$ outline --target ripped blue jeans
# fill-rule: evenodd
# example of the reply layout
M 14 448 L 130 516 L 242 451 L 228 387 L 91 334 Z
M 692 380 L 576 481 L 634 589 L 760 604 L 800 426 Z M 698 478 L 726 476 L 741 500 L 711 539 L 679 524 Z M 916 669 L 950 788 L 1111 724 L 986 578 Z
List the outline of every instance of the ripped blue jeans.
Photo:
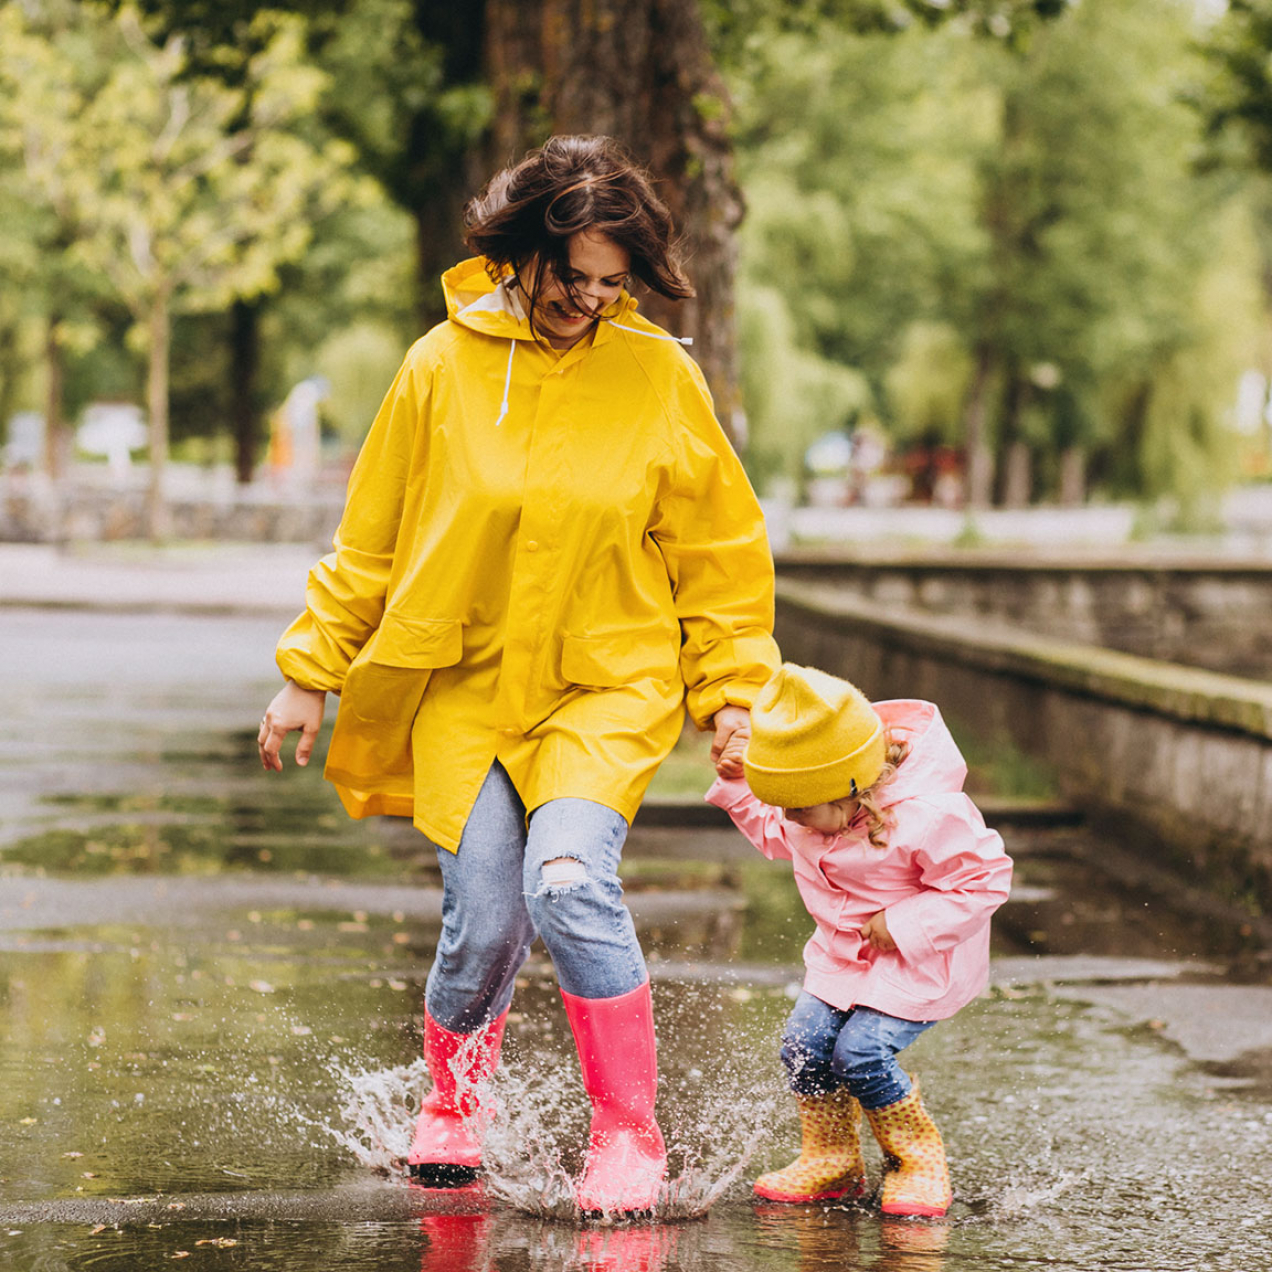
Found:
M 546 802 L 532 813 L 527 831 L 524 805 L 502 766 L 495 762 L 487 776 L 463 832 L 458 853 L 436 849 L 443 878 L 443 927 L 426 987 L 426 1006 L 434 1021 L 451 1032 L 470 1033 L 508 1009 L 516 977 L 536 936 L 541 937 L 553 962 L 561 988 L 574 996 L 605 999 L 636 990 L 647 978 L 646 967 L 617 874 L 628 825 L 619 813 L 586 799 L 566 798 Z

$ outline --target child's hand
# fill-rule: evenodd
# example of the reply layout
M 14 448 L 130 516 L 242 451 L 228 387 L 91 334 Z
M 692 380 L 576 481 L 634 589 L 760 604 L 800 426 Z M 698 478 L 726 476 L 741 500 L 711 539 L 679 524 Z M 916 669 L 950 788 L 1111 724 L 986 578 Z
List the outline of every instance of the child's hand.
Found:
M 888 929 L 884 910 L 880 911 L 871 917 L 863 926 L 861 930 L 861 936 L 871 948 L 881 952 L 891 952 L 896 951 L 898 947 L 890 935 Z
M 750 713 L 746 708 L 728 705 L 716 712 L 713 720 L 715 731 L 710 754 L 719 777 L 729 779 L 743 776 L 742 757 L 750 737 Z

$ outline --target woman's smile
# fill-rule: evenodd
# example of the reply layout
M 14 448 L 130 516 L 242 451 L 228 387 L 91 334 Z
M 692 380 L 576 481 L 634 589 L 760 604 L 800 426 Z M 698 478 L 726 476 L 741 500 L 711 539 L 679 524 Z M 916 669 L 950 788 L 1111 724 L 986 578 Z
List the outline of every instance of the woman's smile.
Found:
M 534 316 L 535 329 L 552 347 L 563 350 L 572 347 L 586 332 L 604 310 L 620 297 L 630 266 L 630 253 L 607 236 L 594 230 L 587 230 L 574 235 L 569 242 L 569 266 L 563 278 L 552 276 L 545 278 Z M 526 280 L 528 291 L 532 293 L 536 271 L 532 268 Z

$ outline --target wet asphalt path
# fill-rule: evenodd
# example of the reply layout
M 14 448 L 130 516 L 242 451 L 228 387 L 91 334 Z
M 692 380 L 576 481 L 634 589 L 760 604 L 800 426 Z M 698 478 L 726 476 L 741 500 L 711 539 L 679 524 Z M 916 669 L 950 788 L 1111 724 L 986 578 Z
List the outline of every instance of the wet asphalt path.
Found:
M 584 1127 L 577 1076 L 549 967 L 539 955 L 528 965 L 510 1028 L 507 1137 L 491 1146 L 501 1182 L 484 1200 L 423 1193 L 405 1186 L 392 1163 L 418 1087 L 418 1005 L 439 917 L 435 870 L 414 833 L 394 823 L 349 824 L 315 769 L 272 780 L 253 763 L 254 724 L 276 681 L 271 654 L 284 604 L 270 601 L 207 613 L 132 601 L 127 609 L 0 605 L 0 699 L 6 704 L 0 746 L 0 1263 L 20 1269 L 157 1267 L 184 1258 L 204 1266 L 482 1269 L 637 1268 L 659 1272 L 740 1267 L 952 1272 L 1025 1267 L 1240 1270 L 1272 1265 L 1272 997 L 1266 952 L 1236 925 L 1176 903 L 1079 828 L 1003 828 L 1018 863 L 1016 895 L 1000 916 L 992 993 L 916 1045 L 914 1059 L 949 1143 L 959 1197 L 946 1225 L 894 1225 L 867 1207 L 762 1208 L 748 1202 L 747 1180 L 788 1155 L 794 1130 L 773 1043 L 796 981 L 805 923 L 784 877 L 720 832 L 633 831 L 630 895 L 652 961 L 662 1052 L 664 1112 L 685 1204 L 711 1201 L 706 1220 L 600 1233 L 572 1224 L 542 1173 L 536 1147 L 570 1165 Z

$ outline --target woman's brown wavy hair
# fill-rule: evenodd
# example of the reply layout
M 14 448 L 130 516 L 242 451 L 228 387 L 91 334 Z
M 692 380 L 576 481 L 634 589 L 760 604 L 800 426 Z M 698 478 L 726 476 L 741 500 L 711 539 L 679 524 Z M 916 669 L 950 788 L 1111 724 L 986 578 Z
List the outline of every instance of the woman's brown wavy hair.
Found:
M 539 264 L 529 296 L 532 321 L 546 280 L 553 275 L 576 304 L 579 300 L 569 285 L 569 238 L 588 229 L 602 233 L 630 253 L 630 273 L 653 291 L 676 301 L 696 294 L 678 260 L 671 214 L 654 191 L 651 179 L 613 138 L 599 135 L 554 136 L 518 163 L 498 172 L 465 210 L 465 241 L 470 250 L 486 257 L 491 277 L 497 281 L 510 270 L 517 276 L 532 260 Z

